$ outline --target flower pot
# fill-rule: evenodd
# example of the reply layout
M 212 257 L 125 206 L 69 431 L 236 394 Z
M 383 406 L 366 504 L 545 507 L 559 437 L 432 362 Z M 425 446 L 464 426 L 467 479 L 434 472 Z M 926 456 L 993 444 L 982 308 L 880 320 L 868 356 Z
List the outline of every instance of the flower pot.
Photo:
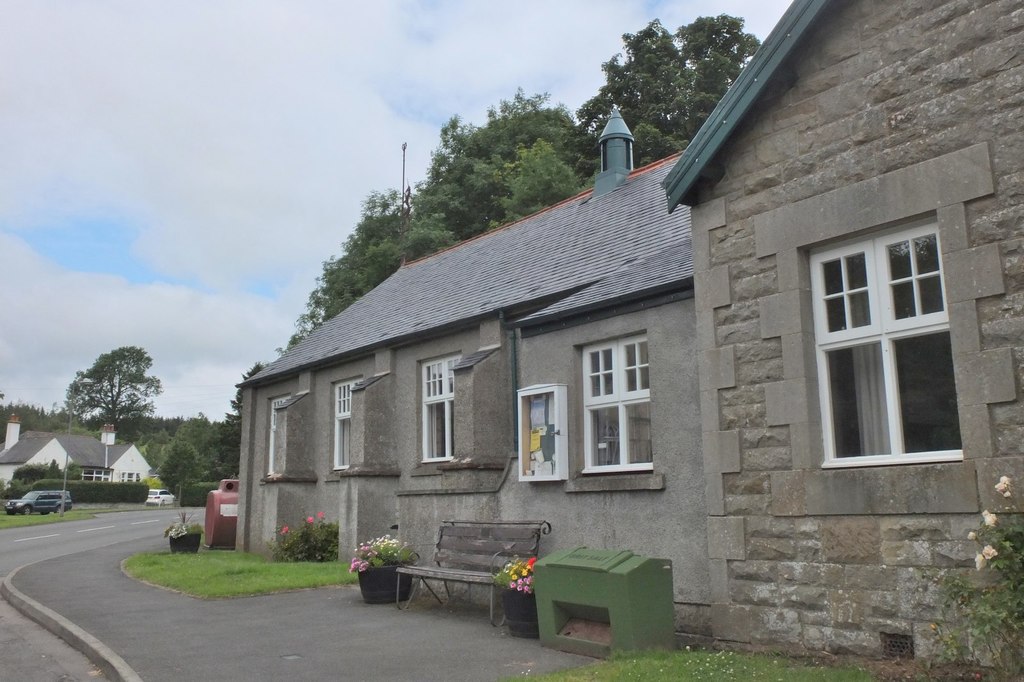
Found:
M 535 594 L 522 592 L 508 589 L 502 592 L 502 602 L 506 622 L 511 636 L 525 638 L 539 638 L 539 632 L 536 599 Z
M 171 553 L 197 553 L 201 542 L 202 534 L 185 534 L 179 537 L 169 537 L 169 544 Z
M 396 574 L 397 566 L 372 567 L 358 573 L 360 588 L 364 602 L 369 604 L 396 603 L 396 598 L 403 601 L 408 599 L 412 583 L 412 576 Z

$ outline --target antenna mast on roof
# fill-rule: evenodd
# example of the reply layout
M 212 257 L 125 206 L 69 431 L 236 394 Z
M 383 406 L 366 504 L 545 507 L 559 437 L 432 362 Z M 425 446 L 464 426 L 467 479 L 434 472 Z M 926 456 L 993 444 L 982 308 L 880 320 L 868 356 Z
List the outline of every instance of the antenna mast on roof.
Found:
M 411 212 L 411 187 L 407 185 L 406 176 L 406 157 L 407 143 L 403 142 L 402 147 L 402 182 L 400 188 L 402 193 L 401 206 L 401 235 L 404 238 L 408 231 Z M 404 265 L 406 258 L 403 248 L 401 263 Z

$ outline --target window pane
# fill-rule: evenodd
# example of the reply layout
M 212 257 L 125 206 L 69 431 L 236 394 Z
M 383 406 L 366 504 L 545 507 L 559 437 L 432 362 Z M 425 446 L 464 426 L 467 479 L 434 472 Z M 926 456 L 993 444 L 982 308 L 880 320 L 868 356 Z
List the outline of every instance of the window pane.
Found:
M 866 260 L 864 252 L 846 258 L 847 273 L 847 290 L 865 288 L 867 285 Z
M 591 396 L 597 397 L 601 395 L 601 380 L 599 375 L 591 376 Z
M 652 452 L 651 435 L 650 402 L 626 405 L 626 417 L 628 421 L 628 435 L 629 439 L 628 450 L 628 455 L 630 463 L 649 463 L 653 461 Z
M 595 467 L 620 464 L 618 406 L 613 406 L 591 410 L 591 424 L 593 440 L 592 460 Z
M 912 276 L 911 262 L 909 248 L 909 242 L 905 241 L 889 245 L 887 249 L 890 267 L 890 281 L 907 278 Z
M 914 239 L 914 248 L 918 275 L 939 271 L 939 262 L 936 236 L 933 234 Z
M 829 332 L 841 331 L 847 329 L 844 298 L 840 297 L 831 299 L 825 301 L 826 306 L 828 329 Z
M 849 296 L 849 300 L 851 317 L 851 325 L 855 328 L 870 325 L 871 321 L 870 316 L 869 300 L 867 292 L 859 292 Z
M 916 309 L 914 297 L 914 287 L 911 281 L 901 283 L 891 286 L 893 301 L 893 313 L 895 319 L 903 319 L 916 316 Z
M 626 379 L 627 391 L 637 391 L 637 368 L 633 368 L 626 370 Z
M 949 333 L 945 332 L 897 340 L 894 344 L 900 399 L 900 411 L 906 452 L 923 452 L 962 449 Z
M 636 344 L 626 344 L 624 348 L 625 351 L 626 361 L 625 363 L 627 367 L 636 366 L 637 364 L 637 359 Z
M 834 260 L 822 264 L 822 271 L 825 287 L 825 294 L 836 294 L 843 291 L 842 267 L 840 260 Z
M 602 365 L 603 369 L 609 370 L 613 368 L 613 349 L 609 349 L 601 350 L 601 355 Z
M 933 276 L 921 279 L 918 282 L 922 314 L 941 312 L 944 308 L 941 279 L 937 276 Z
M 827 352 L 830 397 L 832 404 L 833 435 L 837 457 L 886 454 L 891 453 L 887 416 L 887 407 L 882 366 L 881 348 L 878 343 L 864 345 Z
M 645 365 L 649 365 L 648 354 L 648 345 L 647 341 L 641 341 L 639 344 L 639 354 L 640 364 Z
M 595 374 L 599 373 L 601 369 L 600 362 L 600 352 L 596 351 L 590 353 L 590 373 Z
M 613 376 L 610 372 L 603 375 L 604 395 L 611 395 L 614 391 L 614 387 Z
M 646 365 L 640 369 L 640 379 L 641 389 L 645 390 L 649 390 L 650 386 L 649 381 L 649 369 Z
M 339 467 L 348 466 L 349 462 L 350 442 L 350 420 L 346 419 L 342 419 L 337 421 L 337 445 L 335 466 Z
M 446 437 L 445 430 L 446 426 L 445 411 L 445 402 L 440 402 L 431 404 L 427 406 L 427 433 L 428 448 L 427 457 L 434 458 L 444 457 L 446 453 L 445 445 L 446 441 Z

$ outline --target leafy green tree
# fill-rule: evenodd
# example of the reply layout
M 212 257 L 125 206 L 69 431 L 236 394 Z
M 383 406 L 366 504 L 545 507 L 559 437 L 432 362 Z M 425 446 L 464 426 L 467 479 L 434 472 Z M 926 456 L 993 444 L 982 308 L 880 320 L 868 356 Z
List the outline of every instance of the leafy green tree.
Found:
M 68 421 L 67 410 L 47 409 L 41 407 L 20 402 L 16 403 L 12 402 L 5 405 L 0 405 L 0 429 L 9 422 L 11 415 L 17 415 L 21 420 L 21 434 L 31 431 L 36 431 L 52 433 L 66 432 Z M 4 437 L 4 432 L 0 430 L 0 438 Z
M 582 185 L 570 165 L 563 160 L 550 142 L 540 139 L 529 147 L 519 147 L 515 161 L 506 164 L 502 172 L 502 178 L 510 193 L 501 201 L 505 221 L 511 221 L 534 213 L 579 191 Z
M 87 370 L 77 372 L 67 392 L 68 404 L 73 404 L 76 414 L 84 414 L 95 429 L 105 424 L 113 424 L 125 440 L 133 440 L 138 437 L 145 418 L 153 414 L 154 410 L 152 399 L 163 391 L 159 378 L 147 374 L 153 363 L 152 359 L 144 349 L 136 346 L 125 346 L 99 356 L 93 365 Z
M 580 150 L 576 172 L 590 176 L 598 169 L 594 154 L 586 153 L 602 130 L 613 105 L 617 105 L 636 138 L 636 165 L 643 165 L 683 150 L 760 44 L 756 36 L 743 32 L 744 20 L 723 14 L 717 17 L 701 17 L 671 33 L 656 19 L 636 33 L 623 35 L 624 54 L 617 54 L 602 65 L 607 80 L 597 94 L 575 112 L 579 123 L 577 143 Z
M 184 484 L 200 480 L 203 470 L 196 448 L 186 440 L 175 437 L 167 447 L 166 459 L 159 469 L 160 478 L 169 489 L 176 494 Z
M 215 454 L 210 466 L 208 479 L 217 481 L 228 478 L 234 478 L 238 476 L 240 469 L 240 456 L 242 429 L 242 390 L 238 389 L 231 403 L 231 411 L 226 413 L 223 422 L 215 422 Z M 257 361 L 242 377 L 243 381 L 249 379 L 263 369 L 265 365 Z
M 491 226 L 509 222 L 510 218 L 504 203 L 511 195 L 505 166 L 519 161 L 520 149 L 531 148 L 541 139 L 550 145 L 549 152 L 569 166 L 575 161 L 571 142 L 575 133 L 575 123 L 570 112 L 563 105 L 549 106 L 549 94 L 526 95 L 519 89 L 511 100 L 504 100 L 488 110 L 486 123 L 480 127 L 465 123 L 457 116 L 452 117 L 441 130 L 440 145 L 433 153 L 426 181 L 419 188 L 413 200 L 414 218 L 442 225 L 460 240 L 475 236 Z M 558 201 L 573 192 L 560 195 L 552 193 Z

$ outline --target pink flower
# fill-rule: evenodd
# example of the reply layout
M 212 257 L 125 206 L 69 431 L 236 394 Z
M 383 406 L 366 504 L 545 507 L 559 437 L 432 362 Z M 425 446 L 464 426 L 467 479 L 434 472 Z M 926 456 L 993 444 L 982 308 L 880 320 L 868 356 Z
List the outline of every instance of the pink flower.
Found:
M 289 527 L 286 525 L 281 528 L 280 532 L 283 536 L 289 532 Z
M 307 523 L 314 523 L 314 520 L 312 516 L 310 516 L 306 518 Z
M 998 554 L 997 550 L 990 545 L 986 545 L 982 550 L 982 554 L 986 560 L 990 560 L 997 556 Z
M 326 514 L 322 511 L 321 511 L 317 513 L 317 518 L 320 520 L 324 519 L 325 515 Z

